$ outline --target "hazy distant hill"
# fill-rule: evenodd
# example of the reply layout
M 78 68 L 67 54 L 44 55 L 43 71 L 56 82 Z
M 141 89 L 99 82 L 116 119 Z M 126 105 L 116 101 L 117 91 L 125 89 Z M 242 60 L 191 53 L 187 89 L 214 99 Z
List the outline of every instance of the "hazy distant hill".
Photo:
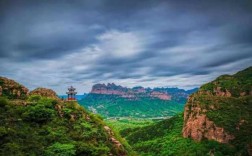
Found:
M 197 89 L 190 90 L 186 91 L 182 89 L 174 88 L 153 88 L 155 89 L 141 87 L 137 87 L 129 88 L 120 86 L 113 83 L 108 83 L 107 85 L 103 84 L 97 84 L 93 86 L 91 92 L 83 99 L 79 101 L 79 103 L 95 113 L 98 113 L 106 117 L 135 117 L 140 118 L 159 117 L 163 117 L 172 116 L 179 112 L 183 110 L 185 102 L 191 93 L 197 90 Z

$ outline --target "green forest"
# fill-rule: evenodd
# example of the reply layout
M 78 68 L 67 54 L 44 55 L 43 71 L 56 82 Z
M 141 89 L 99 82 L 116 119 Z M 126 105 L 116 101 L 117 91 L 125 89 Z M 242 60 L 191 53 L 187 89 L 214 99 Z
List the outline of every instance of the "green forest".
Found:
M 138 100 L 134 100 L 123 98 L 120 97 L 116 95 L 94 94 L 88 94 L 84 99 L 79 101 L 80 104 L 86 108 L 100 114 L 105 118 L 110 117 L 125 117 L 142 118 L 163 117 L 170 117 L 178 113 L 179 112 L 183 111 L 184 105 L 186 103 L 179 103 L 175 101 L 171 100 L 167 101 L 158 99 L 142 98 Z
M 36 95 L 34 96 L 29 96 L 27 101 L 19 100 L 11 101 L 3 97 L 0 97 L 0 155 L 10 156 L 35 155 L 41 155 L 50 156 L 54 155 L 59 156 L 84 155 L 94 155 L 98 156 L 111 154 L 116 155 L 131 155 L 133 152 L 128 144 L 118 134 L 114 132 L 110 134 L 104 129 L 105 124 L 99 116 L 89 113 L 76 102 L 63 102 L 56 100 Z M 121 145 L 119 148 L 109 140 L 113 137 L 120 141 Z

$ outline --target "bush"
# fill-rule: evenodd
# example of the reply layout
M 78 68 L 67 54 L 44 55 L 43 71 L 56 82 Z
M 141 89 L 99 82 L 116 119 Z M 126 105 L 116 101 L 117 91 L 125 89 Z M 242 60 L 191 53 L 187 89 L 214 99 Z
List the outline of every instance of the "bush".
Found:
M 25 120 L 34 122 L 39 123 L 41 123 L 51 120 L 53 115 L 53 111 L 52 110 L 41 106 L 38 106 L 34 107 L 32 106 L 27 108 L 29 109 L 24 113 L 23 114 L 23 118 L 24 116 Z
M 7 134 L 7 131 L 5 127 L 0 127 L 0 139 Z
M 29 95 L 28 101 L 33 102 L 38 102 L 42 97 L 39 95 L 31 95 L 30 97 Z
M 72 144 L 63 144 L 56 142 L 58 143 L 55 143 L 47 148 L 45 151 L 45 156 L 71 156 L 75 155 L 76 151 L 75 146 Z
M 4 97 L 0 97 L 0 107 L 4 107 L 8 104 L 8 100 Z

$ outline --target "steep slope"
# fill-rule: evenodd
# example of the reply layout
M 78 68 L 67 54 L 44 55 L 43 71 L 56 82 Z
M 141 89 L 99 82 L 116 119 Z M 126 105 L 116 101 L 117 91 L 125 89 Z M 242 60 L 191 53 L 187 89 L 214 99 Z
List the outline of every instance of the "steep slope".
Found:
M 13 99 L 9 100 L 6 98 L 13 98 L 13 95 L 5 96 L 0 96 L 0 155 L 6 155 L 10 156 L 15 155 L 43 155 L 47 156 L 56 155 L 94 155 L 98 156 L 105 155 L 132 155 L 132 151 L 129 145 L 116 133 L 105 124 L 100 117 L 89 113 L 76 102 L 68 102 L 62 101 L 57 98 L 51 98 L 51 94 L 38 94 L 36 95 L 32 94 L 27 97 L 27 100 Z M 44 88 L 43 91 L 49 91 L 53 94 L 56 92 Z
M 199 142 L 193 140 L 188 138 L 183 138 L 181 133 L 183 126 L 183 114 L 179 114 L 169 119 L 167 119 L 152 125 L 140 128 L 131 128 L 125 129 L 120 132 L 122 136 L 126 139 L 136 152 L 137 151 L 140 155 L 148 155 L 152 156 L 156 155 L 161 156 L 179 156 L 214 155 L 222 156 L 223 155 L 235 155 L 235 149 L 231 146 L 224 144 L 219 143 L 215 141 L 207 141 L 207 140 Z
M 243 156 L 252 155 L 252 97 L 251 93 L 252 85 L 252 68 L 250 67 L 231 76 L 227 75 L 221 76 L 215 80 L 202 86 L 199 91 L 191 95 L 185 107 L 184 113 L 165 120 L 155 124 L 144 127 L 136 128 L 130 128 L 121 130 L 121 134 L 128 141 L 135 151 L 143 155 L 156 155 L 165 156 L 174 155 L 178 156 L 195 155 L 227 155 L 234 156 L 241 155 Z
M 191 138 L 195 140 L 200 141 L 204 139 L 213 140 L 217 141 L 221 143 L 228 143 L 236 146 L 242 152 L 244 152 L 246 148 L 251 151 L 252 137 L 252 67 L 250 67 L 242 71 L 241 71 L 234 75 L 224 75 L 219 77 L 215 80 L 202 86 L 199 91 L 193 94 L 189 99 L 185 107 L 184 115 L 184 119 L 183 136 Z
M 188 92 L 184 90 L 176 88 L 155 88 L 153 89 L 149 88 L 137 87 L 129 88 L 115 85 L 110 83 L 106 85 L 104 84 L 97 84 L 93 86 L 91 92 L 83 99 L 79 101 L 80 104 L 88 108 L 94 113 L 98 113 L 105 117 L 135 117 L 139 118 L 162 117 L 173 116 L 178 112 L 182 112 L 186 99 L 188 98 L 190 91 Z

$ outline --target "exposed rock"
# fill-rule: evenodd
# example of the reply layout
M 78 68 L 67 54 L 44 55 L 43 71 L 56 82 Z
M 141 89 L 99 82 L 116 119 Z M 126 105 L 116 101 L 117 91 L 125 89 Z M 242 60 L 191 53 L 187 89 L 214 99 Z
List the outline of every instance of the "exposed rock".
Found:
M 29 95 L 39 95 L 43 97 L 46 97 L 55 99 L 59 99 L 59 98 L 56 93 L 56 92 L 50 89 L 44 88 L 36 88 L 36 89 L 30 92 Z
M 141 97 L 157 98 L 163 100 L 171 100 L 171 96 L 166 92 L 162 91 L 163 92 L 152 90 L 154 89 L 146 89 L 142 87 L 127 88 L 127 87 L 118 86 L 113 83 L 108 83 L 107 85 L 103 84 L 97 84 L 93 86 L 91 92 L 89 93 L 98 94 L 113 95 L 117 95 L 124 98 L 131 99 L 137 99 Z
M 62 110 L 63 109 L 63 105 L 57 104 L 55 106 L 56 111 L 57 110 L 60 117 L 63 117 L 64 114 Z
M 199 102 L 194 99 L 194 96 L 199 96 L 199 94 L 194 94 L 193 96 L 189 98 L 184 110 L 184 118 L 183 135 L 184 137 L 188 137 L 198 141 L 200 141 L 205 138 L 210 140 L 214 140 L 219 142 L 222 143 L 227 143 L 235 137 L 232 135 L 227 133 L 224 129 L 224 128 L 216 126 L 216 124 L 212 121 L 210 121 L 206 115 L 206 112 L 209 110 L 204 109 L 200 106 Z M 214 106 L 212 107 L 210 106 L 209 108 L 213 108 L 214 110 Z
M 226 88 L 224 92 L 223 90 L 222 92 L 221 87 L 218 87 L 214 89 L 214 92 L 216 96 L 220 96 L 231 97 L 232 95 Z
M 120 142 L 114 138 L 114 134 L 112 130 L 107 126 L 104 126 L 105 131 L 109 134 L 110 138 L 109 140 L 119 149 L 120 148 L 122 148 L 122 144 Z
M 22 85 L 18 83 L 13 80 L 7 78 L 1 77 L 0 78 L 0 96 L 5 96 L 9 98 L 10 99 L 25 99 L 27 96 L 29 90 L 25 87 Z
M 153 91 L 152 93 L 151 91 L 151 95 L 150 93 L 151 97 L 155 97 L 160 99 L 163 100 L 171 100 L 171 96 L 165 93 L 161 92 Z
M 117 140 L 113 137 L 111 137 L 110 140 L 117 148 L 121 148 L 122 144 Z
M 184 110 L 184 117 L 183 136 L 199 141 L 203 139 L 214 140 L 221 143 L 228 143 L 232 144 L 231 140 L 238 141 L 242 140 L 241 136 L 251 135 L 251 130 L 249 130 L 249 124 L 251 124 L 251 117 L 245 114 L 251 114 L 251 110 L 246 108 L 251 107 L 251 95 L 250 95 L 252 87 L 252 69 L 251 67 L 232 75 L 224 75 L 219 77 L 215 80 L 200 87 L 199 91 L 191 95 L 191 96 L 188 100 Z M 236 109 L 240 114 L 235 116 L 231 113 L 236 113 Z
M 227 143 L 235 137 L 231 135 L 224 131 L 224 128 L 219 127 L 214 124 L 215 123 L 211 121 L 205 116 L 207 115 L 197 115 L 194 117 L 190 116 L 188 120 L 187 118 L 187 121 L 183 129 L 183 136 L 185 137 L 189 137 L 195 140 L 200 141 L 204 138 L 206 138 L 210 140 L 214 140 L 219 142 L 222 143 Z

